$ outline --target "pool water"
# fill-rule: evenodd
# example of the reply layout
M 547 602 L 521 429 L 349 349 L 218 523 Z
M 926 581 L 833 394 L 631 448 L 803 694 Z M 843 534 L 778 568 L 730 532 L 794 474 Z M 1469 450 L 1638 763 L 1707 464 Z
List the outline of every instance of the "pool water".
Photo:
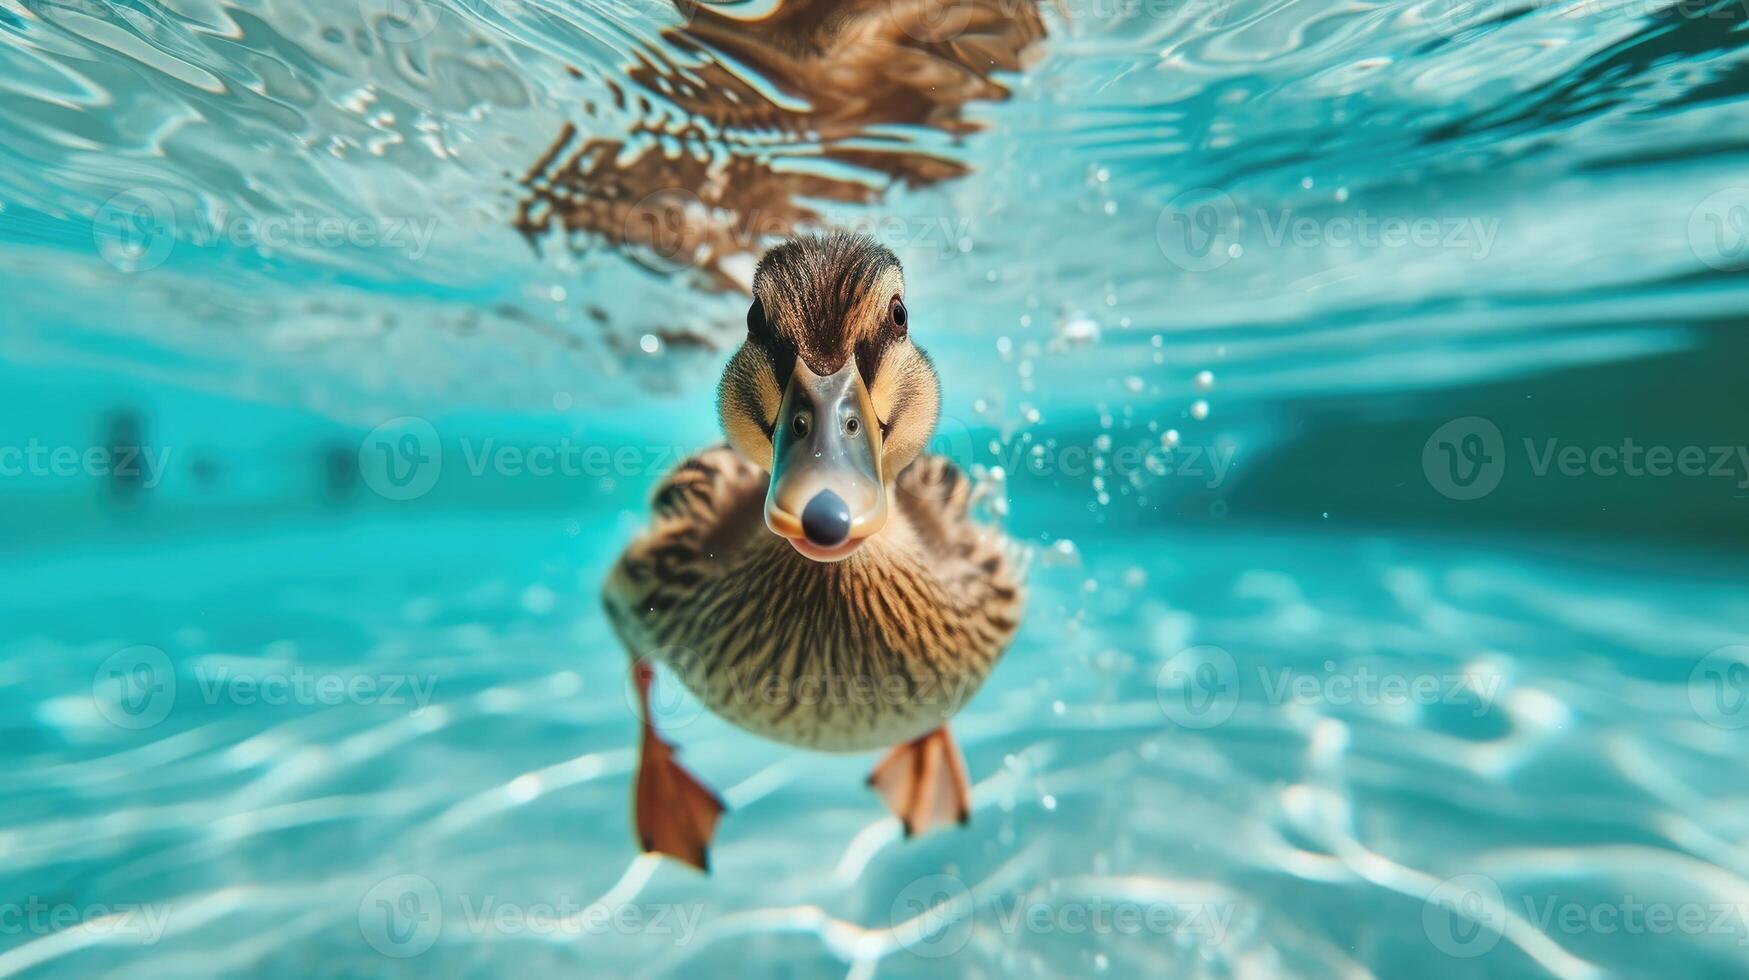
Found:
M 0 269 L 8 308 L 0 361 L 0 976 L 668 975 L 1737 976 L 1749 968 L 1749 542 L 1744 320 L 1749 280 L 1745 7 L 1734 3 L 1301 2 L 844 4 L 687 4 L 553 0 L 53 0 L 0 3 Z M 667 684 L 656 713 L 688 763 L 728 803 L 707 876 L 637 853 L 628 818 L 638 734 L 621 651 L 600 611 L 599 586 L 668 466 L 718 439 L 713 386 L 742 325 L 750 264 L 776 236 L 832 225 L 870 232 L 904 261 L 913 333 L 942 371 L 945 409 L 935 445 L 977 477 L 981 512 L 1027 548 L 1029 605 L 1017 642 L 953 727 L 975 784 L 971 825 L 908 840 L 863 783 L 877 756 L 801 754 L 732 729 Z

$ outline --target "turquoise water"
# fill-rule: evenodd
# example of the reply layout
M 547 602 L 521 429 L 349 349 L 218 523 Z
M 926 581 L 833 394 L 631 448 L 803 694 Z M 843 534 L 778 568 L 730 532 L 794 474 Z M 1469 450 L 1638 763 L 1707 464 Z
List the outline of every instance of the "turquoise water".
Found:
M 903 5 L 847 4 L 844 22 L 811 34 L 810 3 L 683 6 L 631 0 L 0 2 L 0 275 L 7 309 L 0 353 L 0 976 L 680 975 L 1737 976 L 1749 969 L 1749 543 L 1744 320 L 1749 262 L 1747 13 L 1740 3 L 958 3 L 894 27 Z M 904 260 L 914 334 L 942 368 L 945 413 L 936 444 L 978 477 L 982 512 L 1030 549 L 1030 606 L 1015 647 L 954 727 L 975 783 L 972 824 L 907 842 L 862 782 L 875 757 L 800 754 L 738 732 L 677 695 L 657 708 L 688 764 L 729 803 L 707 877 L 637 854 L 628 821 L 636 732 L 620 651 L 598 608 L 599 585 L 667 466 L 717 439 L 713 384 L 741 328 L 750 260 L 775 235 L 834 223 L 871 231 Z

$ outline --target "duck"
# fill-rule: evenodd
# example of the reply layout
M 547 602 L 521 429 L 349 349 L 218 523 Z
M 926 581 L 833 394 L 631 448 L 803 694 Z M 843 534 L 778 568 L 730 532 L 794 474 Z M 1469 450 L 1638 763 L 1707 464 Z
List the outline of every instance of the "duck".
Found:
M 1022 552 L 1004 533 L 972 516 L 973 482 L 951 459 L 927 451 L 941 412 L 940 378 L 930 357 L 912 336 L 902 265 L 890 250 L 868 237 L 842 231 L 791 238 L 766 251 L 755 269 L 745 338 L 727 361 L 716 395 L 724 441 L 683 460 L 659 481 L 651 496 L 651 522 L 627 545 L 602 586 L 606 617 L 629 658 L 641 735 L 631 817 L 643 852 L 665 855 L 708 873 L 710 840 L 725 809 L 719 796 L 683 767 L 651 716 L 650 701 L 660 665 L 712 713 L 756 735 L 803 750 L 836 753 L 887 750 L 866 780 L 910 836 L 971 819 L 971 795 L 966 766 L 947 724 L 981 687 L 1016 635 L 1024 605 Z

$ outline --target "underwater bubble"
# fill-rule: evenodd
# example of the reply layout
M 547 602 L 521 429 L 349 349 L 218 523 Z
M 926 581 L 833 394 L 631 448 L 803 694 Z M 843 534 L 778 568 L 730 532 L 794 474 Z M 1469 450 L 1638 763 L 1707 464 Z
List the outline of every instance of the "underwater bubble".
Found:
M 653 354 L 657 352 L 660 346 L 660 340 L 653 334 L 643 334 L 639 341 L 640 348 L 646 353 Z
M 1078 549 L 1073 541 L 1067 538 L 1058 540 L 1043 554 L 1044 564 L 1053 566 L 1073 564 L 1078 561 Z
M 1210 411 L 1209 403 L 1203 399 L 1198 399 L 1192 405 L 1190 410 L 1193 418 L 1200 421 L 1208 418 Z
M 543 614 L 551 612 L 556 607 L 557 597 L 552 590 L 541 584 L 533 584 L 524 589 L 521 595 L 521 603 L 524 609 L 533 614 Z
M 1145 383 L 1141 377 L 1132 375 L 1125 378 L 1124 381 L 1125 388 L 1132 393 L 1139 394 L 1145 389 Z
M 1202 370 L 1195 374 L 1194 383 L 1198 391 L 1210 391 L 1214 385 L 1214 376 L 1211 370 Z
M 1100 339 L 1101 332 L 1098 322 L 1083 312 L 1075 312 L 1065 317 L 1058 325 L 1057 339 L 1067 345 L 1082 345 L 1094 343 Z
M 1180 443 L 1180 433 L 1175 429 L 1168 429 L 1161 437 L 1162 445 L 1167 449 L 1175 449 Z

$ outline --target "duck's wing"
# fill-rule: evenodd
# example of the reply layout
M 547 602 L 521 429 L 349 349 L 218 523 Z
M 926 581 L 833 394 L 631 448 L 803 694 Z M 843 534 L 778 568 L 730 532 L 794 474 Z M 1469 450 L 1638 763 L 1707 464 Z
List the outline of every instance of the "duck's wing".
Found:
M 948 591 L 961 619 L 960 625 L 968 634 L 985 639 L 981 645 L 991 660 L 1000 655 L 1016 631 L 1024 604 L 1025 551 L 998 529 L 974 520 L 970 512 L 974 485 L 948 457 L 925 454 L 913 462 L 897 477 L 895 497 L 927 553 L 929 566 Z
M 952 553 L 970 521 L 968 514 L 971 485 L 963 471 L 947 457 L 923 453 L 904 469 L 897 478 L 895 500 L 931 552 L 939 555 Z
M 734 554 L 749 535 L 763 532 L 761 513 L 768 475 L 726 446 L 716 446 L 688 458 L 667 474 L 652 493 L 653 524 L 627 547 L 605 585 L 604 600 L 617 631 L 631 649 L 656 640 L 661 630 L 655 628 L 664 613 L 691 597 L 702 579 L 726 568 L 725 556 Z
M 997 529 L 974 520 L 969 512 L 974 490 L 972 482 L 952 460 L 944 456 L 924 454 L 911 463 L 898 477 L 896 499 L 932 556 L 939 560 L 971 563 L 979 571 L 1004 581 L 1017 581 L 1021 576 L 1017 551 L 1011 541 Z

